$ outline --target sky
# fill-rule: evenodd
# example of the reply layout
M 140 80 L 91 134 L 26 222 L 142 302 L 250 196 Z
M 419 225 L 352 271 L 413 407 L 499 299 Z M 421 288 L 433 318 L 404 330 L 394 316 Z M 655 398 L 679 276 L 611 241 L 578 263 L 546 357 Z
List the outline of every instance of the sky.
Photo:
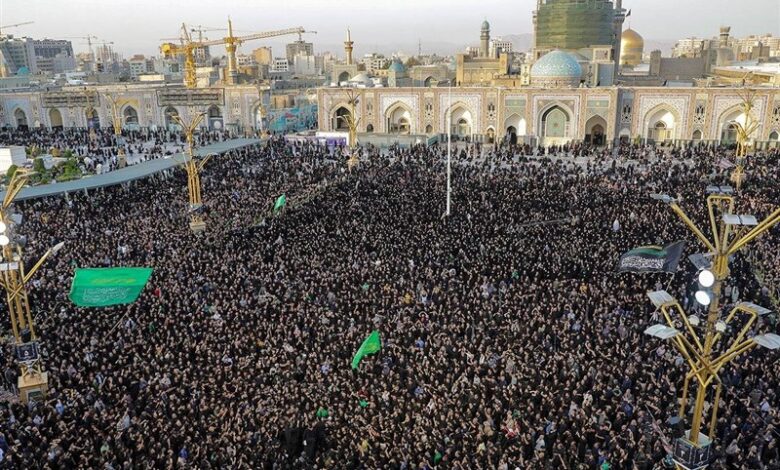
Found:
M 242 34 L 301 26 L 318 34 L 305 37 L 315 43 L 315 52 L 332 51 L 342 54 L 341 44 L 350 26 L 357 54 L 389 45 L 407 48 L 406 53 L 414 53 L 419 39 L 424 53 L 446 44 L 462 47 L 477 43 L 480 24 L 485 18 L 490 22 L 493 36 L 532 33 L 532 12 L 536 6 L 536 0 L 286 0 L 278 2 L 259 0 L 0 0 L 0 26 L 28 21 L 36 23 L 6 30 L 10 34 L 40 38 L 72 38 L 76 52 L 88 50 L 84 40 L 76 38 L 91 35 L 113 44 L 116 50 L 126 56 L 134 54 L 156 55 L 162 38 L 176 38 L 182 22 L 214 28 L 226 28 L 228 15 L 232 16 L 234 29 Z M 769 33 L 780 37 L 780 0 L 624 0 L 624 7 L 633 11 L 627 22 L 647 40 L 673 40 L 684 37 L 711 37 L 717 35 L 719 25 L 730 25 L 734 36 Z M 290 36 L 268 43 L 254 41 L 243 46 L 244 53 L 262 45 L 272 45 L 276 56 L 284 54 L 280 47 L 283 43 L 298 38 Z M 212 39 L 220 38 L 224 32 L 205 33 Z M 269 4 L 280 5 L 269 9 Z

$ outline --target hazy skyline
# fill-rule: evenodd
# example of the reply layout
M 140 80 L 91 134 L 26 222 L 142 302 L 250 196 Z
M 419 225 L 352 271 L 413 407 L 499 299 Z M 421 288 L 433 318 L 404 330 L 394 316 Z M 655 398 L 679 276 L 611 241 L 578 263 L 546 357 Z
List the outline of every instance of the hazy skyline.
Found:
M 351 29 L 357 52 L 366 52 L 384 44 L 402 44 L 407 48 L 421 40 L 424 52 L 436 52 L 437 45 L 450 44 L 458 48 L 478 42 L 479 26 L 484 18 L 490 22 L 493 36 L 533 33 L 532 12 L 536 6 L 536 0 L 486 0 L 475 2 L 456 0 L 395 0 L 386 2 L 346 0 L 286 0 L 280 8 L 262 8 L 254 0 L 164 0 L 0 0 L 0 26 L 34 20 L 35 24 L 9 29 L 8 33 L 20 36 L 59 38 L 93 35 L 114 43 L 115 49 L 126 57 L 133 54 L 157 55 L 161 38 L 177 37 L 181 22 L 215 28 L 227 28 L 227 15 L 232 16 L 234 28 L 242 34 L 300 26 L 319 34 L 304 36 L 314 43 L 316 52 L 330 51 L 340 55 L 343 51 L 339 46 L 344 39 L 347 27 Z M 780 36 L 780 2 L 776 0 L 741 0 L 739 10 L 733 9 L 736 2 L 723 0 L 624 0 L 624 7 L 633 11 L 627 22 L 647 40 L 674 40 L 689 36 L 708 37 L 716 36 L 720 25 L 730 25 L 734 36 L 769 33 Z M 285 53 L 278 47 L 296 38 L 290 36 L 266 42 L 254 41 L 243 46 L 243 53 L 264 45 L 271 45 L 277 57 Z M 75 52 L 87 51 L 87 46 L 78 39 L 72 39 Z M 221 37 L 225 33 L 217 31 L 207 33 L 212 40 Z

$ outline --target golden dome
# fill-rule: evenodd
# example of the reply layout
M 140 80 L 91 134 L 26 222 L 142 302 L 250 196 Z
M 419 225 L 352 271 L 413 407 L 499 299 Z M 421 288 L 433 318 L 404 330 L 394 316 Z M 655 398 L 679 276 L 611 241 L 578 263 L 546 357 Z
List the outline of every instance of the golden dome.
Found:
M 644 46 L 644 41 L 641 35 L 640 35 L 635 31 L 629 28 L 625 30 L 622 34 L 621 39 L 621 49 L 639 49 L 643 50 Z
M 640 64 L 642 60 L 644 45 L 644 40 L 637 32 L 629 28 L 622 33 L 621 38 L 620 65 L 632 67 Z

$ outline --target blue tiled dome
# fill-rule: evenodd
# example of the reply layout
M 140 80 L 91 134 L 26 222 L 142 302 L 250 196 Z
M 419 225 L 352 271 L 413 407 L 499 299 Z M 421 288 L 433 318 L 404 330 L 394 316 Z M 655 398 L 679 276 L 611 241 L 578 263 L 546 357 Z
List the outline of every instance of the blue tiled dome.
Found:
M 483 22 L 481 28 L 483 30 L 489 30 L 490 28 L 489 22 L 486 20 L 484 21 Z
M 389 66 L 389 70 L 397 73 L 401 73 L 406 71 L 405 67 L 400 61 L 396 60 L 394 60 L 392 64 Z
M 531 78 L 574 78 L 579 79 L 582 74 L 582 68 L 573 56 L 563 51 L 555 50 L 546 54 L 533 64 L 531 71 Z

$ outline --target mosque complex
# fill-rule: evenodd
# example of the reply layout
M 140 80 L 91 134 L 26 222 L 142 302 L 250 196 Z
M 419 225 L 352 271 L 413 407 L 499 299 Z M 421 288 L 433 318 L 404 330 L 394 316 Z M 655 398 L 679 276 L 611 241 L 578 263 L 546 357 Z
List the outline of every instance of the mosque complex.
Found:
M 736 123 L 744 122 L 740 85 L 749 84 L 755 90 L 754 117 L 762 123 L 754 136 L 756 147 L 776 146 L 780 135 L 780 81 L 722 80 L 716 71 L 728 69 L 734 59 L 728 44 L 729 28 L 721 28 L 720 41 L 695 58 L 662 58 L 659 50 L 651 52 L 646 62 L 643 37 L 631 28 L 623 30 L 627 14 L 620 0 L 538 0 L 533 16 L 534 47 L 520 66 L 514 65 L 505 51 L 492 45 L 489 21 L 481 23 L 478 48 L 455 56 L 449 64 L 415 66 L 409 69 L 398 60 L 374 75 L 353 59 L 354 38 L 345 40 L 345 61 L 334 64 L 325 79 L 306 91 L 307 98 L 317 103 L 317 130 L 311 138 L 346 140 L 348 116 L 354 113 L 359 143 L 412 145 L 440 140 L 449 132 L 458 140 L 488 143 L 507 141 L 548 146 L 582 141 L 604 146 L 618 142 L 725 143 L 736 141 Z M 110 124 L 113 110 L 105 94 L 122 94 L 122 126 L 139 128 L 175 126 L 171 116 L 192 114 L 197 109 L 208 112 L 203 127 L 230 128 L 243 134 L 263 130 L 262 112 L 270 106 L 272 86 L 234 82 L 210 84 L 190 90 L 178 84 L 108 84 L 89 87 L 65 86 L 19 91 L 0 91 L 0 125 L 15 127 L 84 128 L 95 122 Z

